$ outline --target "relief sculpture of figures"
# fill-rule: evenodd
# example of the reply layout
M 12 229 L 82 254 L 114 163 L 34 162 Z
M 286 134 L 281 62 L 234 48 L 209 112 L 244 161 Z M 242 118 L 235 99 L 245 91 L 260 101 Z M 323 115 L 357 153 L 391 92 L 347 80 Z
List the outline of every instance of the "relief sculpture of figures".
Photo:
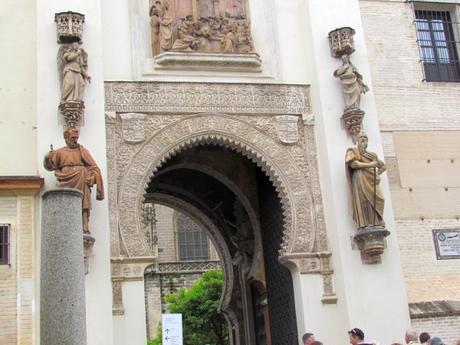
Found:
M 96 200 L 104 200 L 104 191 L 101 171 L 89 151 L 78 143 L 79 133 L 76 128 L 69 128 L 65 130 L 64 135 L 66 146 L 55 150 L 51 149 L 46 155 L 44 159 L 44 167 L 49 171 L 55 171 L 55 175 L 57 179 L 57 186 L 65 188 L 74 188 L 80 190 L 83 194 L 82 210 L 83 220 L 83 230 L 85 234 L 89 234 L 89 220 L 91 205 L 91 187 L 96 184 L 97 188 Z
M 160 1 L 156 1 L 155 5 L 152 6 L 150 10 L 150 14 L 151 36 L 151 44 L 153 56 L 159 55 L 160 51 L 160 21 L 161 3 Z
M 173 20 L 170 14 L 169 4 L 168 0 L 164 0 L 161 4 L 160 15 L 159 32 L 159 36 L 160 52 L 171 50 L 173 43 L 172 30 L 172 26 Z
M 360 109 L 360 104 L 361 94 L 367 92 L 369 89 L 362 79 L 363 79 L 362 75 L 358 72 L 356 68 L 351 62 L 348 55 L 342 55 L 342 60 L 343 64 L 334 72 L 334 76 L 339 78 L 341 82 L 343 90 L 345 101 L 345 112 L 352 110 L 356 110 Z
M 368 142 L 368 138 L 366 134 L 362 132 L 357 136 L 357 147 L 349 148 L 346 153 L 346 166 L 348 182 L 350 190 L 353 217 L 359 230 L 368 227 L 385 226 L 383 218 L 384 206 L 384 197 L 379 185 L 380 181 L 380 176 L 386 169 L 384 162 L 378 159 L 377 154 L 367 151 Z
M 81 48 L 79 43 L 76 42 L 71 44 L 61 46 L 58 52 L 58 66 L 60 74 L 61 88 L 61 102 L 82 102 L 85 88 L 85 81 L 91 82 L 91 78 L 87 73 L 87 54 L 83 48 Z
M 235 54 L 255 54 L 253 42 L 251 35 L 250 23 L 246 16 L 246 6 L 243 0 L 228 1 L 224 0 L 209 0 L 205 1 L 197 0 L 156 0 L 150 9 L 151 40 L 153 57 L 167 51 L 184 52 L 189 52 Z

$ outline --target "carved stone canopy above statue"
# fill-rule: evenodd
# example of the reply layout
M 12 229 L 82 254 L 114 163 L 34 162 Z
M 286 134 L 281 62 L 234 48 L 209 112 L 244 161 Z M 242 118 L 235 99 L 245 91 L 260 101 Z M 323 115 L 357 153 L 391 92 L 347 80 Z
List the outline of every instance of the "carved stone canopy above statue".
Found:
M 212 63 L 208 57 L 212 56 L 216 57 L 216 65 L 222 64 L 223 56 L 231 54 L 236 60 L 241 54 L 246 60 L 248 56 L 252 56 L 256 59 L 252 63 L 256 69 L 261 66 L 260 59 L 255 51 L 252 38 L 246 0 L 150 0 L 150 9 L 151 43 L 152 55 L 156 57 L 156 62 L 159 67 L 168 68 L 180 61 L 180 65 L 190 65 L 183 61 L 195 54 L 192 65 L 196 65 L 198 60 L 202 58 L 206 60 L 206 64 Z M 224 64 L 232 63 L 227 59 Z

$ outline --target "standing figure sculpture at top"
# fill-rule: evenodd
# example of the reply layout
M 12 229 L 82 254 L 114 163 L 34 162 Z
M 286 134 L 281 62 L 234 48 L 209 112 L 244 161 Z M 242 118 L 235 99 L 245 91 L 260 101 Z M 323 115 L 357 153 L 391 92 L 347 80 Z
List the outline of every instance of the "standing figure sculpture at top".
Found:
M 366 134 L 362 132 L 357 136 L 357 147 L 349 148 L 346 153 L 346 166 L 348 182 L 350 190 L 353 217 L 359 229 L 378 226 L 384 227 L 385 225 L 383 218 L 384 206 L 384 197 L 379 185 L 380 183 L 380 176 L 386 169 L 384 162 L 378 159 L 378 156 L 374 153 L 367 151 L 368 142 L 368 138 Z
M 83 194 L 82 210 L 83 222 L 83 229 L 84 233 L 89 234 L 89 218 L 91 206 L 91 188 L 95 183 L 97 187 L 96 200 L 104 200 L 104 192 L 101 172 L 92 156 L 88 150 L 78 143 L 79 133 L 77 129 L 72 127 L 65 130 L 64 135 L 66 146 L 58 149 L 49 151 L 44 158 L 44 166 L 47 171 L 55 171 L 55 175 L 58 181 L 58 187 L 79 189 Z
M 75 42 L 73 44 L 61 46 L 58 52 L 58 65 L 60 74 L 61 88 L 61 102 L 82 102 L 85 88 L 85 81 L 91 82 L 91 78 L 87 73 L 87 54 L 84 49 L 80 47 L 79 43 Z
M 359 110 L 361 94 L 369 91 L 368 86 L 363 82 L 363 78 L 361 74 L 357 71 L 356 67 L 350 62 L 348 55 L 342 55 L 343 64 L 334 72 L 334 76 L 339 78 L 342 84 L 345 101 L 345 112 L 352 110 Z
M 162 52 L 171 50 L 173 43 L 172 29 L 173 19 L 171 16 L 169 6 L 169 0 L 163 0 L 162 4 L 161 2 L 160 19 L 159 35 L 160 51 Z

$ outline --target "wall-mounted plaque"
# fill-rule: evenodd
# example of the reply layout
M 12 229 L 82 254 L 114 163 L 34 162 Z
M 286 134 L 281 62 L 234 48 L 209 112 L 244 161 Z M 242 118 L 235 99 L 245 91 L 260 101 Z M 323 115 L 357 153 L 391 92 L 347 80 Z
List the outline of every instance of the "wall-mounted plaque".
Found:
M 435 246 L 436 254 L 438 260 L 453 259 L 460 259 L 460 228 L 455 229 L 433 229 L 433 238 Z

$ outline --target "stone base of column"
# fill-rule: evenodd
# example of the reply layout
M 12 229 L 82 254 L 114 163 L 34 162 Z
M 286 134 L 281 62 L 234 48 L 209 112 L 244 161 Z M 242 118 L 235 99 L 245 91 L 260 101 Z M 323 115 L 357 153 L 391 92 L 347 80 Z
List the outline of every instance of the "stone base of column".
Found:
M 86 345 L 86 316 L 82 226 L 82 193 L 75 189 L 54 189 L 44 193 L 42 197 L 42 217 L 40 285 L 40 343 L 45 345 Z
M 358 245 L 361 252 L 361 256 L 363 263 L 370 264 L 376 264 L 381 263 L 381 255 L 384 251 L 385 247 L 385 243 L 384 239 L 391 233 L 382 226 L 374 226 L 372 227 L 367 227 L 359 231 L 354 237 L 354 239 Z

